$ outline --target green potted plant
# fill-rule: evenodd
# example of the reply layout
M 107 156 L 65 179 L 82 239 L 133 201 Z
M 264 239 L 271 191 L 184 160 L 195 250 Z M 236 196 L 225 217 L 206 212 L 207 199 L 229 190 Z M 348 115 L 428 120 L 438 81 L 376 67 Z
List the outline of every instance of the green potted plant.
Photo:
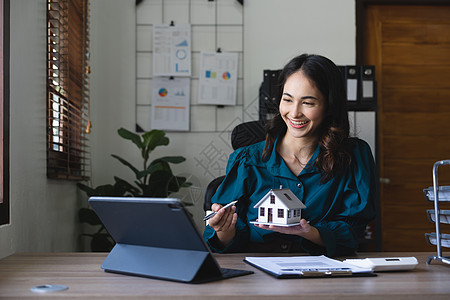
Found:
M 178 164 L 185 161 L 185 158 L 181 156 L 166 156 L 150 161 L 150 154 L 157 146 L 165 146 L 169 144 L 169 138 L 165 136 L 165 132 L 161 130 L 151 130 L 140 135 L 129 131 L 121 127 L 118 131 L 119 136 L 134 143 L 138 148 L 144 161 L 140 168 L 134 166 L 125 159 L 113 154 L 111 155 L 124 165 L 131 169 L 135 175 L 135 180 L 133 184 L 121 178 L 114 176 L 114 184 L 107 184 L 98 186 L 94 188 L 82 183 L 77 184 L 80 189 L 86 193 L 88 197 L 94 196 L 141 197 L 166 197 L 172 193 L 177 192 L 183 187 L 189 187 L 190 183 L 186 181 L 185 177 L 174 175 L 169 164 Z M 81 208 L 79 211 L 79 219 L 81 223 L 86 223 L 100 228 L 94 233 L 82 235 L 91 237 L 91 251 L 110 251 L 114 245 L 114 242 L 93 210 L 89 208 Z M 187 206 L 192 205 L 191 203 L 183 203 Z

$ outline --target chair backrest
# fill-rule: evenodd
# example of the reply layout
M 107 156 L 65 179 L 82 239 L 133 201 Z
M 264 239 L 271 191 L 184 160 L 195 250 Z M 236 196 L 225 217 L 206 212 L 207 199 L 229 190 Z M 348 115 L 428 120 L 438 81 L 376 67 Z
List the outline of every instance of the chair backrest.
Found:
M 238 125 L 234 128 L 231 134 L 231 143 L 234 150 L 246 146 L 254 144 L 261 141 L 265 140 L 265 134 L 264 123 L 261 121 L 252 121 L 248 122 L 245 122 Z M 220 176 L 211 181 L 208 185 L 206 189 L 204 203 L 204 211 L 210 210 L 211 206 L 211 199 L 217 189 L 222 182 L 225 176 Z
M 264 140 L 265 138 L 265 130 L 264 125 L 262 121 L 251 121 L 249 122 L 241 123 L 234 128 L 231 135 L 231 143 L 234 150 L 246 146 L 251 145 Z

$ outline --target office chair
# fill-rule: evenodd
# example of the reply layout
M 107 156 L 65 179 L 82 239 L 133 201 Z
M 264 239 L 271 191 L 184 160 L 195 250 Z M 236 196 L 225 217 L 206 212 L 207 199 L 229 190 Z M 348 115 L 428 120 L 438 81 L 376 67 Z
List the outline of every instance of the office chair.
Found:
M 245 122 L 238 125 L 234 128 L 231 134 L 231 143 L 234 150 L 238 149 L 238 148 L 254 144 L 261 141 L 265 140 L 265 134 L 264 123 L 261 121 L 251 121 L 249 122 Z M 226 175 L 223 175 L 212 180 L 208 185 L 206 189 L 204 201 L 204 208 L 203 206 L 205 212 L 211 210 L 211 199 L 219 186 L 222 182 Z

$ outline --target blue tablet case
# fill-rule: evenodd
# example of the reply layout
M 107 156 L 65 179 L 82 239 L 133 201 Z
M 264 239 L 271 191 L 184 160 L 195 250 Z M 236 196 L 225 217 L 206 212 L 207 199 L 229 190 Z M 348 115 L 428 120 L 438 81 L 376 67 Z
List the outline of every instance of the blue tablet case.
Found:
M 199 283 L 244 275 L 254 273 L 247 270 L 221 269 L 197 229 L 189 213 L 177 198 L 142 198 L 120 197 L 90 197 L 89 202 L 113 238 L 116 244 L 101 266 L 105 271 L 118 273 L 192 283 Z

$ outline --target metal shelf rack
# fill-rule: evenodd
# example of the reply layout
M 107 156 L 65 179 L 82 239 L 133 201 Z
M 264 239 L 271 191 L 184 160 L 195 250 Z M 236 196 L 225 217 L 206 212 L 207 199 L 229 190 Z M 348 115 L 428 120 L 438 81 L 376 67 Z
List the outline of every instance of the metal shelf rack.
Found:
M 433 167 L 433 187 L 424 190 L 425 196 L 428 200 L 434 202 L 434 210 L 428 210 L 428 214 L 430 221 L 434 221 L 436 228 L 436 233 L 426 233 L 425 235 L 429 244 L 436 245 L 437 251 L 437 255 L 430 255 L 427 260 L 427 264 L 430 264 L 434 260 L 440 261 L 447 264 L 450 264 L 450 257 L 442 256 L 442 246 L 446 247 L 450 247 L 450 235 L 446 234 L 441 234 L 441 223 L 445 224 L 449 224 L 449 216 L 447 210 L 440 210 L 439 206 L 439 202 L 444 201 L 450 201 L 450 186 L 439 186 L 438 177 L 438 168 L 442 165 L 450 165 L 450 160 L 442 160 L 436 162 Z

